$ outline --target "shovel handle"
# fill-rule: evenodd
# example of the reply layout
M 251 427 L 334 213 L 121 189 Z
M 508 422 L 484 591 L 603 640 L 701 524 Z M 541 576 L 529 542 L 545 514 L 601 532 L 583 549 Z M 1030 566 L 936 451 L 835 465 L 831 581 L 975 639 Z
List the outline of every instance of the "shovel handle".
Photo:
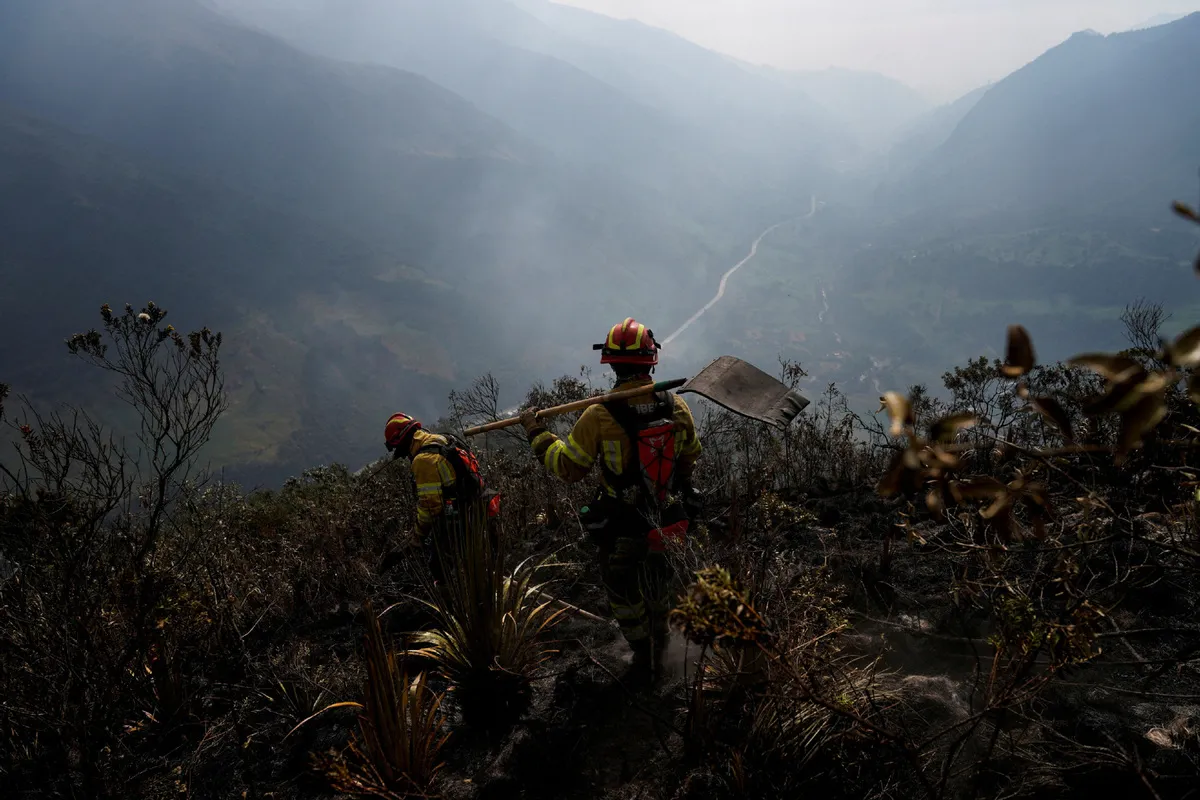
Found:
M 680 387 L 686 383 L 688 379 L 674 379 L 622 390 L 540 410 L 537 415 L 538 419 L 571 412 L 601 403 L 634 397 L 654 392 L 666 391 Z M 520 423 L 520 417 L 514 417 L 470 428 L 464 431 L 466 437 L 509 427 Z

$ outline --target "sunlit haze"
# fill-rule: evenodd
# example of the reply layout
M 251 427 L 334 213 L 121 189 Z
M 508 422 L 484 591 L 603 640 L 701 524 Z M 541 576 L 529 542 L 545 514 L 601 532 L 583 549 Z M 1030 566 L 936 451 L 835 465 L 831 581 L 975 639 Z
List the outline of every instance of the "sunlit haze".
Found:
M 1200 9 L 1194 0 L 829 0 L 561 0 L 565 3 L 620 18 L 631 18 L 672 31 L 705 46 L 748 61 L 785 68 L 822 69 L 831 66 L 877 71 L 906 82 L 936 100 L 947 100 L 1008 74 L 1077 31 L 1091 29 L 1105 34 L 1142 25 L 1162 15 L 1176 15 Z

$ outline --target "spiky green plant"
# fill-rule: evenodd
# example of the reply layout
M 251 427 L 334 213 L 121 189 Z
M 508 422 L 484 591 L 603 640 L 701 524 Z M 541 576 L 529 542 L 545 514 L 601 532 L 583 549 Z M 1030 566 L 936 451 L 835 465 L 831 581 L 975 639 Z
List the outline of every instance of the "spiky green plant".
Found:
M 317 759 L 318 768 L 326 774 L 335 790 L 349 794 L 393 798 L 429 797 L 434 780 L 441 767 L 440 752 L 448 739 L 446 720 L 440 709 L 444 696 L 429 687 L 424 671 L 411 678 L 406 666 L 384 639 L 378 618 L 366 603 L 365 663 L 367 668 L 363 703 L 340 703 L 330 707 L 353 705 L 363 710 L 359 717 L 361 740 L 352 737 L 346 752 L 329 754 Z
M 528 701 L 530 680 L 535 669 L 555 651 L 546 647 L 541 635 L 560 620 L 565 611 L 553 608 L 553 602 L 544 593 L 546 583 L 535 583 L 535 576 L 547 563 L 521 562 L 509 576 L 504 569 L 506 549 L 502 536 L 490 537 L 485 508 L 482 503 L 465 507 L 452 524 L 445 524 L 434 540 L 445 566 L 445 580 L 436 586 L 428 579 L 425 585 L 431 600 L 424 600 L 435 620 L 433 630 L 416 633 L 413 638 L 422 647 L 414 652 L 435 661 L 451 681 L 464 714 L 481 723 L 502 721 L 522 711 Z

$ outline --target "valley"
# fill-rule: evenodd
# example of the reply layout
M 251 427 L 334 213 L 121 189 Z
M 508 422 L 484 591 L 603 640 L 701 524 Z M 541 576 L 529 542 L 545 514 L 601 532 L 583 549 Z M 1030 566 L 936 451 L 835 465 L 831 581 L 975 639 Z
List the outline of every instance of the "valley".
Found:
M 313 461 L 363 463 L 377 453 L 377 421 L 398 405 L 431 419 L 444 413 L 447 393 L 491 372 L 512 404 L 536 381 L 575 372 L 592 357 L 587 345 L 614 320 L 632 315 L 667 333 L 663 367 L 686 373 L 727 352 L 768 368 L 781 357 L 802 362 L 812 389 L 836 381 L 865 412 L 883 389 L 938 383 L 946 366 L 994 352 L 1005 325 L 1020 321 L 1060 359 L 1089 341 L 1110 344 L 1134 274 L 1138 296 L 1184 314 L 1193 306 L 1187 269 L 1197 236 L 1169 212 L 1170 201 L 1194 195 L 1196 98 L 1170 78 L 1198 34 L 1196 16 L 1113 36 L 1076 36 L 1004 79 L 937 108 L 900 83 L 856 71 L 786 72 L 727 59 L 662 30 L 546 2 L 352 3 L 343 15 L 328 1 L 118 0 L 122 12 L 97 16 L 92 3 L 58 0 L 64 16 L 33 0 L 14 0 L 2 10 L 0 108 L 11 166 L 3 188 L 9 225 L 2 341 L 28 343 L 3 350 L 6 380 L 43 401 L 60 402 L 71 379 L 54 344 L 101 302 L 160 302 L 186 323 L 220 326 L 229 336 L 232 410 L 213 447 L 214 465 L 253 483 L 276 483 Z M 1022 120 L 1040 116 L 1057 92 L 1084 92 L 1097 110 L 1135 95 L 1151 130 L 1119 125 L 1101 112 L 1015 133 Z M 69 288 L 47 316 L 20 304 L 48 271 Z M 66 40 L 81 42 L 68 60 L 51 58 Z M 103 276 L 97 284 L 72 280 L 91 270 Z M 120 78 L 97 84 L 99 64 Z M 51 244 L 55 224 L 73 234 Z M 523 335 L 533 323 L 550 335 Z M 1138 152 L 1136 165 L 1113 154 Z

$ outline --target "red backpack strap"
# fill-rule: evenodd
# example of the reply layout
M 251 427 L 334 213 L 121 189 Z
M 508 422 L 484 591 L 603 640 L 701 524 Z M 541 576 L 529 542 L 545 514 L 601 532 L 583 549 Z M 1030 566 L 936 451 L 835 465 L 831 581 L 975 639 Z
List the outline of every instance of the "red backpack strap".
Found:
M 485 485 L 476 459 L 473 453 L 457 444 L 454 437 L 442 434 L 448 443 L 433 442 L 421 448 L 418 452 L 434 452 L 446 459 L 451 465 L 454 470 L 456 479 L 455 494 L 462 496 L 468 484 L 472 487 L 466 491 L 470 498 L 481 496 L 485 489 Z
M 647 495 L 660 503 L 672 487 L 674 472 L 674 397 L 665 391 L 655 394 L 656 402 L 654 411 L 649 416 L 639 415 L 626 405 L 615 402 L 603 404 L 625 433 L 631 445 L 626 455 L 623 473 L 619 476 L 613 475 L 615 486 L 624 489 L 639 485 Z M 664 420 L 661 424 L 647 428 L 647 424 L 660 419 Z

